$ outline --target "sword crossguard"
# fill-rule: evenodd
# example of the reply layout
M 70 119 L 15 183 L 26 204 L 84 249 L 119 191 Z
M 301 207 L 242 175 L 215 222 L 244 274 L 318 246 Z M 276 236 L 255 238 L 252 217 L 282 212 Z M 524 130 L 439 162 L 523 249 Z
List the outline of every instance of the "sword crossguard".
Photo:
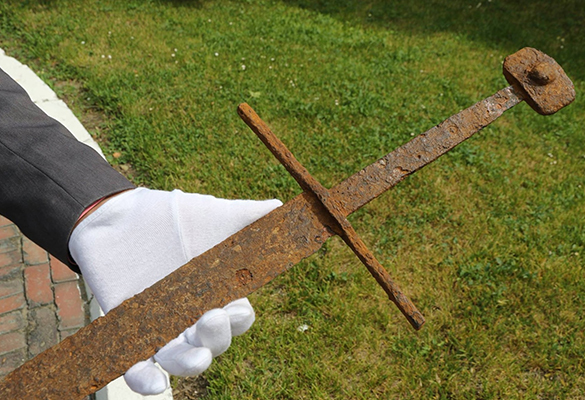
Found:
M 405 296 L 386 270 L 377 260 L 373 254 L 357 234 L 346 217 L 342 203 L 337 199 L 309 173 L 307 169 L 303 166 L 260 118 L 248 104 L 244 103 L 238 106 L 238 113 L 243 120 L 254 132 L 294 178 L 304 191 L 311 193 L 315 196 L 337 223 L 333 229 L 354 252 L 383 289 L 407 319 L 415 330 L 419 330 L 425 322 L 424 318 L 413 303 Z

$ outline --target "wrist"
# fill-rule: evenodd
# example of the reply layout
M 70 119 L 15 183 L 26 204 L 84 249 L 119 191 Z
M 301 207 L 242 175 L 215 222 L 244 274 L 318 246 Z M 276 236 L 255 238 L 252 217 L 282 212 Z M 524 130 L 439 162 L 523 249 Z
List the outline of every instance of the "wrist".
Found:
M 134 189 L 126 189 L 101 198 L 96 201 L 86 208 L 82 213 L 76 222 L 73 228 L 74 229 L 85 219 L 94 212 L 107 202 L 117 196 L 128 191 Z

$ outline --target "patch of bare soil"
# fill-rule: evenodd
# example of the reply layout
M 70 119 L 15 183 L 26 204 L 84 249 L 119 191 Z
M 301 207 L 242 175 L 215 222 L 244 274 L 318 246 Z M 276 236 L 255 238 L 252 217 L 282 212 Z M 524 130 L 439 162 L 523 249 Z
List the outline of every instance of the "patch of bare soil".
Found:
M 173 398 L 176 400 L 199 400 L 205 398 L 208 393 L 207 386 L 208 388 L 208 383 L 204 376 L 200 374 L 200 376 L 188 378 L 173 377 Z

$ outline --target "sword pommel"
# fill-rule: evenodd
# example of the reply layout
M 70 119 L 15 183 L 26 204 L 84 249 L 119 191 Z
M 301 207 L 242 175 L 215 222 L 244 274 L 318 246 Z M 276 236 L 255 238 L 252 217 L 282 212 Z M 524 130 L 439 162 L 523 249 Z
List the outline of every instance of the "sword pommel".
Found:
M 526 102 L 537 112 L 542 115 L 548 115 L 553 114 L 570 103 L 575 99 L 575 90 L 572 82 L 561 67 L 553 58 L 534 48 L 526 47 L 511 55 L 506 58 L 503 65 L 503 73 L 508 82 L 519 90 L 523 95 Z

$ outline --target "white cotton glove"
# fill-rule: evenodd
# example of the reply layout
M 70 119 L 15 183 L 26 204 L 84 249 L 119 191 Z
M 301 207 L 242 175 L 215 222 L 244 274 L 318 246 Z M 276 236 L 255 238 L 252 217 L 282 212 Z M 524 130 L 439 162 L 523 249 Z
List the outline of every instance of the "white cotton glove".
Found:
M 282 204 L 279 200 L 258 201 L 218 199 L 212 196 L 184 193 L 178 190 L 167 192 L 139 188 L 123 193 L 109 200 L 89 215 L 73 230 L 69 244 L 70 251 L 101 307 L 106 313 L 125 300 L 142 291 L 201 253 L 209 249 Z M 131 389 L 145 395 L 162 393 L 168 386 L 168 379 L 153 362 L 157 362 L 170 374 L 182 376 L 193 376 L 199 374 L 210 366 L 212 358 L 224 352 L 230 346 L 232 337 L 243 333 L 251 326 L 255 318 L 254 312 L 247 299 L 239 299 L 220 309 L 211 310 L 202 316 L 198 322 L 164 347 L 151 359 L 136 364 L 127 371 L 125 379 Z

